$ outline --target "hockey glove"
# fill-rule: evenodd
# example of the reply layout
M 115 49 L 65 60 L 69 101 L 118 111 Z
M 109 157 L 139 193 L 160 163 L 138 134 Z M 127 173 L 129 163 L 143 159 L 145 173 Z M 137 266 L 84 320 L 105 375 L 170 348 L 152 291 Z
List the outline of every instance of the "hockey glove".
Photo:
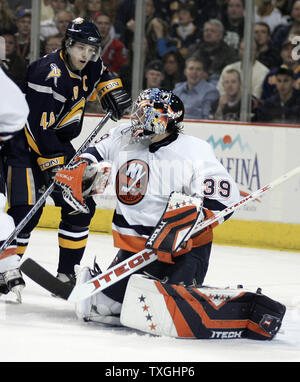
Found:
M 193 197 L 177 192 L 172 192 L 170 196 L 165 210 L 159 222 L 155 228 L 152 234 L 148 239 L 146 243 L 146 248 L 156 250 L 158 256 L 158 260 L 164 262 L 174 264 L 174 258 L 190 251 L 192 242 L 189 240 L 192 234 L 196 223 L 204 219 L 204 214 L 202 206 L 203 200 L 201 197 Z
M 126 111 L 131 105 L 131 99 L 130 97 L 123 87 L 120 78 L 115 78 L 117 79 L 112 79 L 99 84 L 97 88 L 102 106 L 105 111 L 112 111 L 112 119 L 115 121 L 119 120 L 124 115 Z
M 55 155 L 50 155 L 46 157 L 39 157 L 37 158 L 37 162 L 43 174 L 46 186 L 49 187 L 53 181 L 54 178 L 57 171 L 64 166 L 66 157 L 62 154 L 53 154 Z
M 55 184 L 61 188 L 64 200 L 77 212 L 89 213 L 89 209 L 85 203 L 84 199 L 93 195 L 103 193 L 110 180 L 111 167 L 109 163 L 104 161 L 96 164 L 90 164 L 86 159 L 78 158 L 72 165 L 58 171 L 54 179 Z

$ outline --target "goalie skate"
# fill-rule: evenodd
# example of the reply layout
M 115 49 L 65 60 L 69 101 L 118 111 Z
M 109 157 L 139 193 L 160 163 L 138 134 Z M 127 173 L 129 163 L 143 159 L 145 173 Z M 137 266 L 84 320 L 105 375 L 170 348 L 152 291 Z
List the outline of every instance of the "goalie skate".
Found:
M 8 292 L 7 293 L 10 291 L 16 294 L 17 298 L 17 302 L 21 303 L 22 302 L 22 298 L 21 293 L 24 287 L 25 287 L 25 283 L 22 276 L 20 271 L 17 269 L 12 269 L 2 274 L 4 283 L 5 283 Z
M 120 323 L 120 318 L 121 304 L 100 292 L 97 294 L 85 299 L 78 301 L 75 305 L 75 311 L 77 318 L 86 322 L 93 321 L 91 322 L 96 322 L 114 326 L 122 326 Z M 76 266 L 75 270 L 76 272 L 76 285 L 85 283 L 93 277 L 93 272 L 90 268 L 86 266 L 84 267 Z

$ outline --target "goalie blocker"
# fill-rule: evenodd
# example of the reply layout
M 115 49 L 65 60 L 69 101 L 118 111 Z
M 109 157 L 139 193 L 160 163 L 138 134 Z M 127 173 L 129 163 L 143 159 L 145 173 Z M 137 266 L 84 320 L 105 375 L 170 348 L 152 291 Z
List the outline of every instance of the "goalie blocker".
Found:
M 169 284 L 160 282 L 141 275 L 132 275 L 129 280 L 122 307 L 120 320 L 123 325 L 155 335 L 164 335 L 177 338 L 210 339 L 224 339 L 247 338 L 257 340 L 271 340 L 279 330 L 286 310 L 285 306 L 258 292 L 254 293 L 240 288 L 235 289 L 227 288 L 198 287 Z

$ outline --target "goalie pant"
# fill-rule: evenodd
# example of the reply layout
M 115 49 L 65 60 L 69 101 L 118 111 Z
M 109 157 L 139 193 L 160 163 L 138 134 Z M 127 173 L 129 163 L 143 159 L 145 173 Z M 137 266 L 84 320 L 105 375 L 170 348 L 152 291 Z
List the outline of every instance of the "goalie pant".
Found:
M 260 293 L 255 293 L 242 289 L 202 287 L 187 287 L 163 283 L 140 275 L 133 275 L 129 281 L 123 303 L 120 320 L 123 325 L 152 334 L 183 338 L 212 339 L 224 339 L 247 338 L 257 340 L 271 340 L 279 330 L 286 310 L 285 306 Z

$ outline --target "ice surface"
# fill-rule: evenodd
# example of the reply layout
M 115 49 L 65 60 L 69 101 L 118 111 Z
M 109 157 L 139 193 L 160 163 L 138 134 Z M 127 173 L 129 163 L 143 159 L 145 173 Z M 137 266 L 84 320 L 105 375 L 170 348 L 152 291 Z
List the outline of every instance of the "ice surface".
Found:
M 26 286 L 23 292 L 23 304 L 17 304 L 12 293 L 0 297 L 0 318 L 1 362 L 167 362 L 300 362 L 300 253 L 265 250 L 214 245 L 211 257 L 210 265 L 205 284 L 212 286 L 235 286 L 240 283 L 254 291 L 260 286 L 264 294 L 279 301 L 288 307 L 281 330 L 273 341 L 256 341 L 243 339 L 225 340 L 187 340 L 162 337 L 154 337 L 129 329 L 108 327 L 100 324 L 79 322 L 76 318 L 73 305 L 63 300 L 53 297 L 45 290 L 25 276 Z M 52 273 L 56 274 L 58 255 L 57 232 L 49 230 L 34 230 L 29 247 L 24 258 L 31 257 Z M 111 236 L 91 234 L 82 264 L 92 265 L 95 255 L 101 268 L 106 269 L 117 250 L 113 248 Z

